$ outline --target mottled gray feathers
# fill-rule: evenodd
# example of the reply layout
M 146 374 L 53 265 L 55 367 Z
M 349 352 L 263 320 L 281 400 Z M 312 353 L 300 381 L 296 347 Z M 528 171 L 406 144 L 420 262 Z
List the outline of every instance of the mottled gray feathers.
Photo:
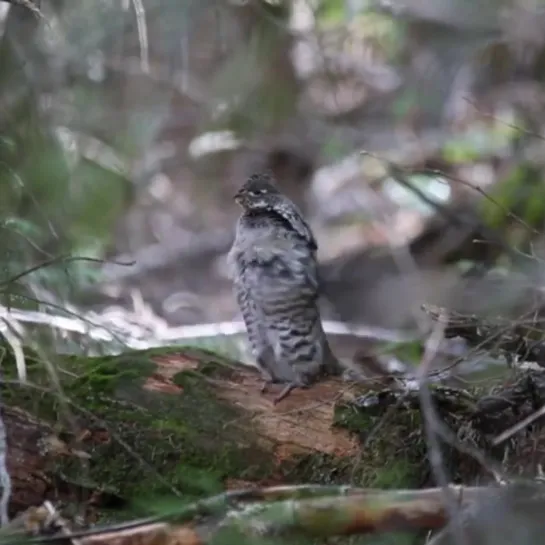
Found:
M 333 355 L 322 328 L 318 307 L 319 291 L 316 256 L 317 245 L 310 228 L 293 202 L 279 192 L 268 175 L 253 175 L 234 196 L 244 211 L 237 222 L 236 237 L 228 257 L 233 269 L 235 295 L 244 320 L 253 354 L 267 383 L 274 382 L 287 384 L 277 401 L 286 396 L 292 388 L 308 386 L 322 375 L 340 372 L 340 365 Z
M 270 212 L 277 216 L 276 221 L 282 221 L 283 220 L 287 222 L 286 228 L 290 228 L 295 233 L 299 234 L 302 238 L 308 242 L 310 248 L 317 250 L 317 243 L 311 230 L 297 206 L 285 196 L 279 192 L 271 175 L 267 173 L 263 174 L 255 174 L 251 176 L 242 187 L 236 195 L 246 195 L 247 210 L 252 210 L 258 212 L 265 211 Z M 244 203 L 240 204 L 245 207 Z

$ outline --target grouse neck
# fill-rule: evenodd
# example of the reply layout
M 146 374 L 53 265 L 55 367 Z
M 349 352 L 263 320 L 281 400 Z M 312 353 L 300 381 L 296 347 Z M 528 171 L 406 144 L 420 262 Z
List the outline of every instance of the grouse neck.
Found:
M 282 215 L 271 209 L 263 209 L 259 210 L 246 210 L 243 217 L 250 223 L 254 225 L 266 224 L 286 229 L 292 231 L 293 228 L 289 221 Z

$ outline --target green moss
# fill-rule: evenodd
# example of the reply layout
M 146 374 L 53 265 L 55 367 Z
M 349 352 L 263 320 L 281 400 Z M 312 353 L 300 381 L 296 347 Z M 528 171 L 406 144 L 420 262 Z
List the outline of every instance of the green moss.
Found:
M 374 477 L 370 483 L 370 487 L 374 488 L 389 489 L 394 489 L 402 487 L 409 487 L 416 482 L 421 475 L 421 466 L 419 469 L 415 460 L 409 459 L 398 459 L 389 462 L 389 465 L 379 468 L 377 467 L 374 473 Z M 420 468 L 420 475 L 417 473 Z
M 362 446 L 359 455 L 352 460 L 350 471 L 350 483 L 358 486 L 386 488 L 418 486 L 422 481 L 423 475 L 426 471 L 425 462 L 427 450 L 425 441 L 422 435 L 422 421 L 419 407 L 397 407 L 393 392 L 386 390 L 366 397 L 367 401 L 359 400 L 355 403 L 339 404 L 335 409 L 333 425 L 355 434 Z
M 124 355 L 124 357 L 113 357 L 97 358 L 96 362 L 91 360 L 86 362 L 85 371 L 70 383 L 70 389 L 75 393 L 80 393 L 85 391 L 100 392 L 104 395 L 114 395 L 117 389 L 130 385 L 135 386 L 141 386 L 145 379 L 149 377 L 156 367 L 150 360 L 136 356 Z M 73 359 L 68 370 L 76 373 L 81 372 L 81 360 Z
M 336 405 L 333 424 L 348 431 L 357 437 L 361 445 L 357 459 L 353 459 L 350 483 L 360 486 L 386 488 L 419 487 L 433 477 L 428 459 L 428 447 L 424 430 L 424 422 L 420 404 L 419 391 L 386 389 L 378 392 L 369 392 L 352 402 Z M 478 442 L 479 434 L 471 426 L 471 416 L 475 408 L 475 396 L 468 391 L 437 385 L 430 385 L 429 390 L 437 417 L 460 441 L 469 441 L 471 445 Z M 451 445 L 442 444 L 443 464 L 455 482 L 471 482 L 480 470 L 474 459 Z
M 90 455 L 86 470 L 82 472 L 82 461 L 76 457 L 52 457 L 50 470 L 65 481 L 87 488 L 100 488 L 126 499 L 181 493 L 185 497 L 196 497 L 220 492 L 226 478 L 259 479 L 269 475 L 274 460 L 270 454 L 255 445 L 255 437 L 244 428 L 235 424 L 243 416 L 235 407 L 218 399 L 210 378 L 224 377 L 234 369 L 213 353 L 180 347 L 126 353 L 119 356 L 90 358 L 80 357 L 58 357 L 53 364 L 62 384 L 62 389 L 69 404 L 69 412 L 80 428 L 91 431 L 91 436 L 76 447 Z M 51 381 L 44 361 L 32 354 L 29 358 L 29 380 L 36 387 L 10 386 L 2 394 L 4 402 L 27 410 L 52 424 L 56 432 L 69 441 L 75 436 L 57 390 L 50 387 Z M 173 355 L 178 353 L 197 362 L 196 368 L 178 373 L 174 382 L 182 386 L 181 393 L 163 393 L 142 388 L 143 383 L 155 370 L 154 356 Z
M 349 460 L 343 461 L 342 459 L 322 453 L 315 453 L 302 455 L 294 458 L 290 464 L 284 464 L 282 468 L 282 478 L 288 482 L 304 482 L 326 484 L 342 484 L 347 482 L 346 478 L 349 465 Z

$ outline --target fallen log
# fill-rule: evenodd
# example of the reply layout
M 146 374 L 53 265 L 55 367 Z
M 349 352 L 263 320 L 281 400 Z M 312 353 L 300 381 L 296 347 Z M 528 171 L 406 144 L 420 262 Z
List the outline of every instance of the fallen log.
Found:
M 297 390 L 276 406 L 272 402 L 275 392 L 260 394 L 261 378 L 255 370 L 207 350 L 189 347 L 170 347 L 103 357 L 58 356 L 47 358 L 27 354 L 28 384 L 10 380 L 10 357 L 4 359 L 6 374 L 2 384 L 3 418 L 7 435 L 7 467 L 12 480 L 10 515 L 50 500 L 74 507 L 85 523 L 149 515 L 154 499 L 167 497 L 193 500 L 233 489 L 309 483 L 381 488 L 417 488 L 436 484 L 428 462 L 428 449 L 417 391 L 402 388 L 375 389 L 373 383 L 352 385 L 332 378 L 306 390 Z M 501 390 L 497 385 L 494 396 L 509 402 L 490 404 L 490 389 L 472 392 L 432 385 L 431 390 L 435 410 L 448 435 L 442 438 L 444 468 L 456 482 L 469 483 L 497 478 L 497 468 L 536 474 L 541 458 L 543 439 L 538 422 L 504 443 L 496 445 L 493 438 L 545 402 L 540 373 L 513 379 Z

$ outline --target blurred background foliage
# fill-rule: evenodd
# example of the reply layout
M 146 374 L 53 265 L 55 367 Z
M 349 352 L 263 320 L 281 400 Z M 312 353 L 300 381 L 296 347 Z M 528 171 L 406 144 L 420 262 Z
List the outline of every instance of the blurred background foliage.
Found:
M 422 303 L 440 304 L 467 314 L 479 312 L 529 320 L 511 321 L 516 337 L 543 342 L 542 303 L 545 202 L 545 0 L 18 0 L 0 2 L 0 333 L 11 327 L 53 351 L 92 354 L 212 338 L 212 344 L 229 329 L 201 326 L 239 319 L 225 264 L 239 210 L 230 197 L 245 178 L 257 170 L 272 170 L 281 188 L 303 209 L 318 237 L 325 319 L 349 323 L 347 335 L 326 327 L 338 357 L 356 359 L 375 375 L 395 368 L 408 373 L 422 360 L 423 342 L 389 333 L 421 328 Z M 499 358 L 488 345 L 479 353 L 449 342 L 433 366 L 468 368 L 486 381 Z M 184 489 L 212 493 L 220 481 L 212 471 L 190 473 L 184 465 Z M 390 342 L 374 352 L 355 328 L 370 333 Z M 25 331 L 17 330 L 15 320 L 31 325 Z M 388 485 L 396 486 L 399 475 L 391 473 Z
M 495 266 L 499 259 L 530 254 L 537 259 L 541 252 L 545 201 L 543 178 L 544 149 L 545 3 L 538 0 L 411 0 L 387 2 L 378 0 L 118 0 L 40 0 L 38 14 L 19 2 L 3 2 L 0 44 L 0 204 L 3 305 L 63 314 L 62 307 L 104 315 L 115 309 L 118 322 L 135 320 L 135 297 L 150 307 L 145 311 L 169 327 L 237 318 L 224 265 L 237 212 L 230 195 L 246 176 L 257 169 L 272 169 L 282 188 L 304 209 L 320 238 L 325 294 L 335 310 L 329 316 L 372 325 L 406 326 L 409 315 L 391 295 L 390 278 L 401 273 L 388 248 L 404 244 L 419 267 L 435 269 L 458 262 Z M 60 259 L 68 255 L 136 261 L 132 266 Z M 21 277 L 22 272 L 41 263 L 49 264 Z

